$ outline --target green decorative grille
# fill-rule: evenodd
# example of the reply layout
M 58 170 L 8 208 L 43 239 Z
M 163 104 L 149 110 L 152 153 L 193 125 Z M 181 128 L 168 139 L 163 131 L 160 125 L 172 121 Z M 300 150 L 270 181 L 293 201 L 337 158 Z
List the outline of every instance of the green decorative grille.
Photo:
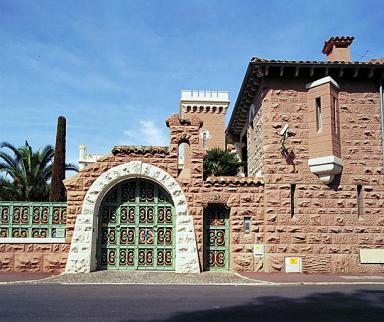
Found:
M 174 225 L 174 206 L 168 193 L 161 187 L 147 180 L 132 180 L 124 182 L 109 192 L 101 203 L 99 216 L 98 261 L 98 269 L 146 269 L 173 270 L 175 258 L 174 245 L 175 234 Z
M 205 266 L 205 270 L 228 270 L 229 251 L 228 250 L 229 245 L 228 228 L 228 223 L 229 211 L 223 206 L 208 205 L 204 212 L 204 234 L 205 252 L 204 250 Z
M 30 202 L 0 202 L 0 238 L 65 238 L 66 216 L 67 207 L 66 203 Z

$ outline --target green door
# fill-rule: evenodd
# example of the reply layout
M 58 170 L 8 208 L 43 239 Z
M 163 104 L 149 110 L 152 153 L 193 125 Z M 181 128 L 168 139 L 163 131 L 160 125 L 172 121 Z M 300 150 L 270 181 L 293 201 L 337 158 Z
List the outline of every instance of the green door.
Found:
M 204 254 L 205 270 L 216 271 L 229 270 L 229 228 L 228 230 L 229 222 L 229 211 L 223 205 L 209 205 L 204 211 Z
M 175 211 L 170 195 L 160 186 L 150 181 L 142 179 L 135 179 L 126 181 L 113 188 L 106 196 L 100 204 L 98 246 L 97 257 L 99 269 L 135 269 L 158 270 L 173 270 L 175 258 L 174 244 L 175 234 L 174 223 Z

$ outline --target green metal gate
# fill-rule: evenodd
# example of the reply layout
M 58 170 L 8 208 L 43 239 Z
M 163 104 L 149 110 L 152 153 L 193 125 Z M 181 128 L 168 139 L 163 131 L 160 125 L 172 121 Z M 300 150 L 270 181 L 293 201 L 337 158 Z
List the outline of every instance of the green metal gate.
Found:
M 222 205 L 209 205 L 204 211 L 204 254 L 205 270 L 216 271 L 229 270 L 229 210 Z
M 142 179 L 136 179 L 123 182 L 109 192 L 100 205 L 99 222 L 98 249 L 97 256 L 99 269 L 121 269 L 174 270 L 175 254 L 174 248 L 175 232 L 174 226 L 175 218 L 174 206 L 169 194 L 160 186 L 150 181 Z

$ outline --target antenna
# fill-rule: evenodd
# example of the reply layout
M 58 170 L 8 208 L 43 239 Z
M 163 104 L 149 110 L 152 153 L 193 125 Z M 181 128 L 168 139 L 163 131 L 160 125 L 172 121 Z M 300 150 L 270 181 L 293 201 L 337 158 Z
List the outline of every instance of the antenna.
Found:
M 363 60 L 361 59 L 364 58 L 370 51 L 371 50 L 366 50 L 363 55 L 359 58 L 359 60 Z

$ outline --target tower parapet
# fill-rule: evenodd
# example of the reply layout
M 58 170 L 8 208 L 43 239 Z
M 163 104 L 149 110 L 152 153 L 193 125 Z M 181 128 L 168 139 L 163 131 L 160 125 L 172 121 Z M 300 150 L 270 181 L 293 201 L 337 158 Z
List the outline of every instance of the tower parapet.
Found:
M 217 147 L 221 148 L 225 148 L 225 115 L 230 104 L 228 92 L 224 91 L 185 90 L 181 90 L 180 107 L 180 114 L 181 118 L 189 118 L 193 115 L 197 115 L 203 122 L 203 126 L 200 132 L 200 136 L 203 147 L 205 150 Z
M 183 114 L 189 112 L 198 112 L 196 113 L 205 112 L 214 112 L 219 113 L 224 112 L 225 114 L 230 103 L 229 98 L 228 91 L 215 91 L 193 90 L 181 90 L 180 106 L 181 112 L 181 117 L 183 117 Z

